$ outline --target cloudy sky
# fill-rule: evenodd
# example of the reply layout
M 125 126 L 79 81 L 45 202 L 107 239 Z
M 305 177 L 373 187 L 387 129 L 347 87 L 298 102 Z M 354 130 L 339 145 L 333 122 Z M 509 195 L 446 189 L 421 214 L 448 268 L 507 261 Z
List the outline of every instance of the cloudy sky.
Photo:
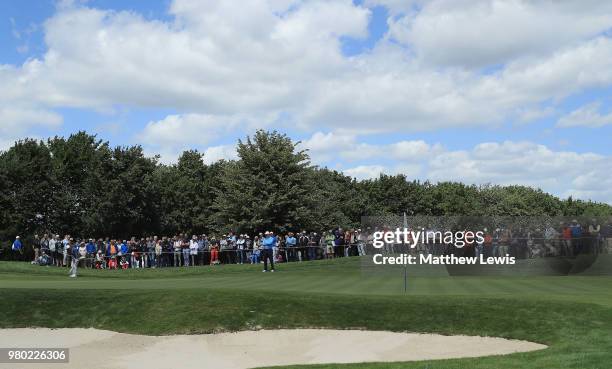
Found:
M 207 162 L 235 156 L 233 143 L 260 127 L 285 132 L 309 149 L 314 162 L 365 179 L 382 173 L 406 173 L 410 178 L 462 181 L 468 183 L 523 184 L 538 187 L 563 197 L 572 196 L 612 203 L 612 2 L 589 0 L 524 1 L 434 0 L 374 0 L 346 1 L 256 0 L 226 1 L 184 0 L 147 0 L 35 1 L 7 0 L 0 3 L 0 150 L 23 137 L 42 138 L 86 130 L 116 145 L 141 144 L 149 154 L 161 154 L 164 162 L 172 162 L 183 149 L 194 148 L 205 152 Z

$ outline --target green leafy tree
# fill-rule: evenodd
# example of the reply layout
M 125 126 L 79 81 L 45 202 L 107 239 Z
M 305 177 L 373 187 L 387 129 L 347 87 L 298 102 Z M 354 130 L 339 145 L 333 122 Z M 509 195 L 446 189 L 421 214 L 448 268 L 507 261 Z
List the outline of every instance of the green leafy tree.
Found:
M 50 197 L 52 193 L 51 156 L 48 149 L 44 143 L 33 140 L 27 139 L 19 142 L 0 155 L 0 176 L 2 180 L 2 187 L 0 198 L 2 202 L 4 214 L 0 217 L 3 222 L 2 234 L 5 240 L 11 239 L 18 234 L 23 235 L 27 245 L 30 237 L 37 233 L 43 233 L 47 228 L 47 223 L 52 213 L 50 206 Z
M 220 179 L 221 183 L 214 204 L 216 210 L 215 221 L 219 228 L 228 227 L 238 231 L 261 231 L 265 229 L 283 230 L 287 229 L 296 230 L 308 223 L 311 212 L 311 191 L 309 179 L 310 165 L 307 153 L 296 148 L 297 144 L 285 135 L 277 132 L 267 132 L 259 130 L 253 137 L 248 137 L 245 141 L 239 140 L 237 147 L 239 160 L 228 165 Z
M 79 132 L 66 139 L 57 136 L 47 142 L 52 157 L 53 183 L 53 190 L 51 204 L 53 210 L 50 223 L 50 227 L 57 233 L 69 233 L 74 235 L 95 234 L 99 228 L 100 219 L 97 213 L 100 203 L 100 199 L 105 190 L 105 182 L 111 163 L 112 154 L 108 144 L 85 132 Z

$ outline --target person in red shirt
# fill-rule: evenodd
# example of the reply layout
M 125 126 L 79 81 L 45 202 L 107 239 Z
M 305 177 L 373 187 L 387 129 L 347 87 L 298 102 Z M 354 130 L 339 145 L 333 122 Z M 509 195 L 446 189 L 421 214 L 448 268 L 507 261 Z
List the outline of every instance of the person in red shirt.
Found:
M 564 256 L 566 256 L 570 257 L 573 255 L 572 242 L 572 234 L 571 229 L 569 226 L 565 225 L 562 230 L 562 237 L 564 248 Z
M 213 238 L 211 241 L 211 252 L 210 263 L 211 265 L 215 264 L 219 264 L 218 256 L 219 250 L 219 246 L 216 240 Z

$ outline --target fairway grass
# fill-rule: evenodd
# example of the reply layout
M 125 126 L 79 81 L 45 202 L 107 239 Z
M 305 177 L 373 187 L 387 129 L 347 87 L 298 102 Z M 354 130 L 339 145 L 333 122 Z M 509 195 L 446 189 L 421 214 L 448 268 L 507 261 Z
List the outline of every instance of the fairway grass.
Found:
M 612 362 L 612 278 L 587 276 L 543 277 L 409 277 L 406 294 L 401 276 L 369 276 L 361 274 L 356 260 L 347 259 L 284 265 L 279 265 L 277 273 L 261 273 L 259 266 L 239 265 L 174 269 L 112 271 L 82 270 L 76 280 L 67 279 L 67 269 L 38 267 L 21 263 L 0 263 L 0 327 L 48 327 L 52 328 L 87 327 L 150 335 L 204 333 L 260 329 L 297 328 L 330 328 L 492 336 L 544 343 L 550 347 L 541 351 L 483 358 L 394 363 L 348 364 L 344 367 L 375 368 L 590 368 L 609 369 Z M 308 367 L 335 368 L 341 365 L 321 365 Z

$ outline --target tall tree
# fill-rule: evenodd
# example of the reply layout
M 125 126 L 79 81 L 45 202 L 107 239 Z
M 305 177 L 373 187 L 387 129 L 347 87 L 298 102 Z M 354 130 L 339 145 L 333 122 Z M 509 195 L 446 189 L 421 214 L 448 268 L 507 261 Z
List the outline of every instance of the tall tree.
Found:
M 239 160 L 228 165 L 220 179 L 221 183 L 215 202 L 216 213 L 215 220 L 219 227 L 230 227 L 239 231 L 260 231 L 265 229 L 284 230 L 296 230 L 308 223 L 311 207 L 309 174 L 311 168 L 307 152 L 297 149 L 297 143 L 292 142 L 290 138 L 277 132 L 267 132 L 260 130 L 252 137 L 247 137 L 246 141 L 239 140 L 237 147 Z
M 56 232 L 77 235 L 96 233 L 100 220 L 96 213 L 100 203 L 100 198 L 105 189 L 105 180 L 107 172 L 111 165 L 111 151 L 107 143 L 97 139 L 95 135 L 90 135 L 84 132 L 69 135 L 68 139 L 58 137 L 48 140 L 47 144 L 52 156 L 53 175 L 54 179 L 52 200 L 53 214 L 50 226 Z
M 52 211 L 50 207 L 50 197 L 52 193 L 52 175 L 51 156 L 47 147 L 44 143 L 33 140 L 27 139 L 17 142 L 7 151 L 0 155 L 0 172 L 3 179 L 2 199 L 5 207 L 1 211 L 6 212 L 2 218 L 7 220 L 6 228 L 0 230 L 8 239 L 19 233 L 27 235 L 44 232 Z

